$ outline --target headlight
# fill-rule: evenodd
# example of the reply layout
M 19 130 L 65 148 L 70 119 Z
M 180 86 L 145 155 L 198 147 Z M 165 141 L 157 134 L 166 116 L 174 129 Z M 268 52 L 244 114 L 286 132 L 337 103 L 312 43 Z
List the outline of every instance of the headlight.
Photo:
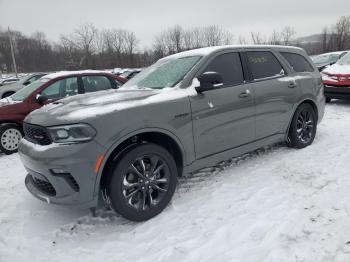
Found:
M 73 143 L 86 142 L 91 140 L 95 137 L 96 133 L 95 129 L 89 125 L 85 124 L 76 124 L 72 125 L 60 126 L 53 127 L 49 127 L 48 130 L 53 141 L 53 142 L 58 143 Z

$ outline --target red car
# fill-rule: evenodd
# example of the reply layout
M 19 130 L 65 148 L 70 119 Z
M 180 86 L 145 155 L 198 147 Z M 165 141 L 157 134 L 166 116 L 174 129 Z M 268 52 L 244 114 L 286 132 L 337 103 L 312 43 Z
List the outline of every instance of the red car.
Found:
M 322 71 L 321 73 L 324 86 L 324 93 L 326 98 L 326 102 L 330 102 L 332 98 L 341 99 L 350 99 L 350 52 L 337 61 L 338 62 Z
M 87 71 L 71 71 L 54 73 L 45 76 L 23 88 L 11 96 L 0 100 L 0 151 L 6 154 L 10 154 L 16 152 L 20 141 L 23 135 L 22 126 L 23 121 L 28 114 L 44 105 L 69 96 L 111 89 L 116 89 L 128 80 L 112 74 L 100 71 L 85 70 Z

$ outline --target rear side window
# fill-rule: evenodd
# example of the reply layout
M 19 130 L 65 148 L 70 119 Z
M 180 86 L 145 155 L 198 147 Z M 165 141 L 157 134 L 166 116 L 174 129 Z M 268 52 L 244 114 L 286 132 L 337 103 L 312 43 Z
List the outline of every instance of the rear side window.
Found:
M 248 51 L 247 54 L 248 62 L 250 66 L 251 72 L 254 80 L 284 75 L 284 71 L 282 66 L 275 56 L 270 52 L 266 51 Z
M 103 90 L 107 90 L 112 88 L 112 84 L 108 77 L 102 76 L 83 76 L 82 79 L 86 93 L 90 92 L 94 92 Z
M 281 52 L 282 56 L 286 59 L 295 72 L 313 72 L 314 70 L 312 66 L 310 64 L 303 56 L 298 54 L 285 52 Z
M 231 86 L 241 84 L 245 81 L 244 80 L 243 71 L 239 54 L 237 53 L 227 53 L 218 56 L 212 60 L 205 70 L 204 72 L 215 72 L 219 73 L 222 77 L 224 86 Z

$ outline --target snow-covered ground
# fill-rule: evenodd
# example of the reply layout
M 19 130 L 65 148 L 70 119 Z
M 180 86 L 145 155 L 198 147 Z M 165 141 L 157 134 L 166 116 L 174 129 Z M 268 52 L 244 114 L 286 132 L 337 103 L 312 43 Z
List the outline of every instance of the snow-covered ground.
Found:
M 333 261 L 350 261 L 350 102 L 337 102 L 327 105 L 325 118 L 319 127 L 314 144 L 306 149 L 298 150 L 288 148 L 282 145 L 256 151 L 234 159 L 218 167 L 206 169 L 180 181 L 179 187 L 171 204 L 163 213 L 151 220 L 143 223 L 132 223 L 110 212 L 100 210 L 97 217 L 92 217 L 88 210 L 77 210 L 45 204 L 31 196 L 26 190 L 23 182 L 25 174 L 17 154 L 10 156 L 0 155 L 0 261 L 75 261 L 202 261 L 237 261 L 241 262 L 260 261 L 308 261 L 312 262 Z

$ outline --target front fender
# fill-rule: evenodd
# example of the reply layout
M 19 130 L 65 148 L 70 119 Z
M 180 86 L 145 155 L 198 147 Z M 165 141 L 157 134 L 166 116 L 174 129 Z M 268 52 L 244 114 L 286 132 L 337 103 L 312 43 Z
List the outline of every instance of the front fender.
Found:
M 191 152 L 187 152 L 183 144 L 179 138 L 173 133 L 170 131 L 166 129 L 154 127 L 148 127 L 146 128 L 138 129 L 130 132 L 123 136 L 107 148 L 107 149 L 102 162 L 100 166 L 99 170 L 96 176 L 94 194 L 95 198 L 98 195 L 103 172 L 105 168 L 106 165 L 113 154 L 115 149 L 125 141 L 135 136 L 139 135 L 143 133 L 147 133 L 152 132 L 161 133 L 170 137 L 176 142 L 180 149 L 184 160 L 184 163 L 189 163 L 193 161 L 189 156 Z

